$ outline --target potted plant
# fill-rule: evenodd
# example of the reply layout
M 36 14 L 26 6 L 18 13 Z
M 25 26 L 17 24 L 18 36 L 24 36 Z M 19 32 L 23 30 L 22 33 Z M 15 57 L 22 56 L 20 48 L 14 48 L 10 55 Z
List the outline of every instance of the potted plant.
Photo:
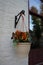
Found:
M 18 30 L 14 33 L 13 31 L 11 39 L 13 39 L 13 41 L 14 45 L 16 41 L 17 46 L 16 44 L 18 52 L 20 52 L 20 54 L 23 53 L 28 53 L 30 49 L 31 43 L 30 45 L 29 34 L 28 32 L 22 32 Z
M 16 17 L 15 17 L 15 28 L 17 29 L 15 33 L 13 31 L 11 39 L 13 39 L 13 41 L 15 45 L 15 41 L 17 44 L 16 46 L 17 46 L 18 49 L 18 52 L 22 53 L 21 52 L 24 53 L 24 52 L 27 52 L 29 49 L 30 48 L 30 42 L 29 42 L 29 32 L 27 32 L 27 27 L 25 22 L 26 20 L 25 20 L 25 10 L 23 10 L 18 15 L 16 15 Z M 19 24 L 17 25 L 17 24 Z M 19 22 L 19 23 L 18 23 Z M 25 32 L 26 31 L 26 32 Z

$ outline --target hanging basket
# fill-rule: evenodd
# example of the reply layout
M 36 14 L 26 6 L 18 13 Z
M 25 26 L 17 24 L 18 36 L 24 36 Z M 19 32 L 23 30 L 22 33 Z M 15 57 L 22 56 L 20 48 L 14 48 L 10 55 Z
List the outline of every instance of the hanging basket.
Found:
M 20 51 L 20 54 L 24 53 L 22 54 L 26 53 L 25 54 L 28 52 L 29 52 L 31 44 L 30 43 L 29 36 L 29 32 L 27 32 L 27 25 L 24 23 L 26 22 L 25 19 L 25 15 L 22 13 L 18 14 L 20 15 L 20 19 L 19 23 L 17 20 L 19 19 L 17 18 L 18 19 L 14 22 L 17 22 L 18 22 L 18 26 L 17 24 L 16 27 L 17 29 L 15 33 L 13 31 L 11 39 L 13 39 L 14 42 L 13 42 L 15 45 L 15 40 L 17 44 L 16 44 L 18 52 L 17 50 L 18 54 Z

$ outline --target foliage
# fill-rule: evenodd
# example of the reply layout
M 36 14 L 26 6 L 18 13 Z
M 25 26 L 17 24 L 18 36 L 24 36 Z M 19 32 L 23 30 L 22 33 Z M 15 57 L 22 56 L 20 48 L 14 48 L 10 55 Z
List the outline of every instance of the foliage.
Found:
M 39 45 L 39 41 L 41 36 L 41 31 L 39 23 L 40 25 L 40 19 L 37 17 L 32 15 L 31 18 L 32 16 L 32 20 L 33 28 L 34 38 L 33 39 L 34 41 L 33 42 L 36 47 L 40 46 Z M 34 7 L 35 10 L 37 11 L 37 9 L 33 6 L 31 9 Z M 35 12 L 37 13 L 39 12 Z
M 40 15 L 43 16 L 43 0 L 39 0 L 41 1 L 40 6 Z M 41 20 L 41 30 L 43 34 L 43 17 Z
M 33 6 L 32 5 L 31 10 L 32 12 L 37 13 L 38 13 L 38 10 Z
M 42 2 L 43 2 L 43 0 L 39 0 Z
M 40 7 L 40 15 L 42 15 L 43 17 L 43 4 L 41 2 Z

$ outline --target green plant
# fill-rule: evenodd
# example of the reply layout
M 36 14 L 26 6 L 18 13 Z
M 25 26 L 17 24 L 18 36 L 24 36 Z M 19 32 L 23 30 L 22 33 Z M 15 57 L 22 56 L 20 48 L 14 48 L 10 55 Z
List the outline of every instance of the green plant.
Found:
M 37 48 L 38 46 L 39 48 L 40 41 L 39 43 L 41 35 L 41 31 L 39 23 L 40 23 L 40 19 L 37 17 L 32 15 L 32 17 L 31 15 L 32 19 L 33 29 L 34 36 L 33 41 L 34 39 L 33 44 L 34 42 L 33 46 Z M 36 8 L 34 7 L 36 11 L 36 13 L 38 13 Z
M 17 30 L 14 34 L 14 31 L 12 34 L 13 42 L 29 42 L 29 33 L 27 32 L 22 32 Z

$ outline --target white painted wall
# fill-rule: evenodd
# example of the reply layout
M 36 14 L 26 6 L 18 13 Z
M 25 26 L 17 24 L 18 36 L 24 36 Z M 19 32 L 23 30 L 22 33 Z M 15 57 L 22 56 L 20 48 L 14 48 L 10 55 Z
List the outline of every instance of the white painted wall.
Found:
M 1 31 L 2 29 L 8 32 L 9 34 L 11 31 L 11 34 L 14 30 L 15 32 L 14 25 L 14 21 L 15 15 L 17 15 L 21 10 L 25 10 L 26 18 L 26 22 L 25 20 L 26 24 L 28 30 L 28 0 L 0 0 L 0 27 Z
M 0 0 L 0 65 L 28 65 L 28 56 L 26 57 L 20 57 L 16 56 L 18 55 L 16 52 L 16 50 L 14 46 L 13 48 L 13 43 L 11 39 L 12 32 L 15 31 L 14 26 L 14 18 L 16 14 L 19 14 L 17 13 L 23 9 L 26 10 L 26 19 L 27 19 L 28 15 L 27 17 L 28 12 L 27 14 L 28 6 L 27 8 L 28 3 L 27 5 L 27 0 Z M 27 23 L 28 20 L 26 20 L 26 25 Z
M 28 5 L 27 0 L 0 0 L 0 65 L 28 65 L 28 57 L 21 57 L 21 58 L 17 56 L 18 54 L 17 55 L 15 47 L 13 47 L 13 43 L 11 39 L 12 32 L 15 31 L 14 26 L 14 18 L 16 14 L 18 14 L 23 8 L 26 12 L 26 20 L 27 18 L 26 22 L 26 26 L 28 22 L 28 14 L 27 16 L 28 12 L 27 13 L 28 9 Z

